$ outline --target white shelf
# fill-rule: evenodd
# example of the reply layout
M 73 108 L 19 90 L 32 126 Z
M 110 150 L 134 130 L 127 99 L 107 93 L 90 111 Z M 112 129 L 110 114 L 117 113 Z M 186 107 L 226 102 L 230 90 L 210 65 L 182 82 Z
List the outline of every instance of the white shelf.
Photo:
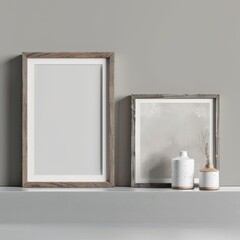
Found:
M 136 192 L 143 193 L 183 193 L 181 192 L 188 193 L 196 193 L 196 192 L 200 193 L 204 193 L 208 192 L 208 193 L 229 192 L 240 192 L 240 187 L 234 186 L 230 186 L 232 187 L 221 187 L 219 190 L 215 191 L 202 191 L 198 189 L 200 188 L 195 188 L 191 190 L 176 190 L 169 188 L 137 188 L 125 187 L 103 188 L 33 188 L 11 187 L 0 187 L 0 194 L 4 192 L 81 192 L 79 193 L 88 192 L 96 192 L 105 193 L 103 192 L 112 193 L 126 192 L 131 193 L 131 192 L 138 193 Z
M 0 223 L 62 223 L 93 224 L 97 223 L 106 224 L 161 224 L 172 223 L 176 224 L 189 223 L 217 223 L 219 224 L 240 222 L 240 187 L 223 187 L 218 191 L 199 191 L 198 189 L 181 191 L 180 190 L 164 189 L 123 188 L 119 187 L 104 189 L 42 189 L 28 188 L 0 187 Z

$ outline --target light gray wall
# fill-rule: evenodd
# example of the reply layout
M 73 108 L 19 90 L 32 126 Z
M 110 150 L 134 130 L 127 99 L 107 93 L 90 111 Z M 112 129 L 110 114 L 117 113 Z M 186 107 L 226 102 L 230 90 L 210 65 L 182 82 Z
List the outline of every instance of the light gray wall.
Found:
M 126 186 L 130 184 L 130 101 L 126 96 L 133 93 L 217 93 L 221 94 L 221 185 L 236 185 L 240 184 L 239 138 L 240 134 L 240 109 L 237 105 L 240 101 L 239 91 L 240 67 L 240 1 L 226 0 L 201 0 L 196 1 L 188 0 L 123 0 L 119 1 L 111 0 L 43 0 L 39 1 L 27 0 L 0 0 L 0 185 L 21 185 L 21 60 L 19 56 L 22 51 L 112 51 L 116 52 L 115 79 L 116 117 L 116 136 L 117 184 Z

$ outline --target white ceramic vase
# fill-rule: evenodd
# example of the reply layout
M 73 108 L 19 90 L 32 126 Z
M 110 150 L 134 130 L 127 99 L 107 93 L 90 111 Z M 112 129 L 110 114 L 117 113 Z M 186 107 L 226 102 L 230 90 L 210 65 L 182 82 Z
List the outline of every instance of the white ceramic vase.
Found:
M 194 160 L 188 157 L 187 151 L 180 151 L 179 154 L 180 155 L 176 158 L 172 159 L 172 188 L 175 189 L 182 189 L 180 190 L 193 189 L 194 187 Z
M 206 164 L 204 168 L 201 170 L 200 171 L 199 182 L 199 186 L 200 190 L 218 190 L 219 188 L 219 172 L 218 170 L 214 168 L 212 164 Z

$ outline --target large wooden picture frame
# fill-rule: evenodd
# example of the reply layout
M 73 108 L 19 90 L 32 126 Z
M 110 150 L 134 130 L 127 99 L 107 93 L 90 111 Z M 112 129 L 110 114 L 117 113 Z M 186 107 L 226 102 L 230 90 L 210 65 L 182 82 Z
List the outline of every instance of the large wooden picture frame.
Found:
M 131 96 L 132 123 L 131 140 L 131 165 L 131 187 L 171 187 L 171 159 L 177 156 L 179 151 L 184 150 L 188 151 L 189 156 L 195 160 L 195 184 L 198 184 L 199 178 L 198 179 L 199 170 L 204 167 L 205 161 L 205 157 L 202 150 L 207 146 L 208 147 L 210 160 L 215 167 L 219 168 L 219 95 L 212 94 L 182 95 L 152 94 L 140 94 Z
M 114 123 L 114 54 L 110 52 L 85 53 L 79 52 L 60 52 L 56 53 L 52 52 L 26 52 L 22 54 L 23 68 L 23 123 L 22 127 L 23 139 L 23 187 L 113 187 L 115 182 L 114 177 L 114 140 L 115 136 Z

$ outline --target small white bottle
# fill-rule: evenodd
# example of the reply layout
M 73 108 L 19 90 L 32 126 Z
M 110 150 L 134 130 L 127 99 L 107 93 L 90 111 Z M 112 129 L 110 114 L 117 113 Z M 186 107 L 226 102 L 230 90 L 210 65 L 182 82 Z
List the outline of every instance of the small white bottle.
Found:
M 194 160 L 188 157 L 187 151 L 180 151 L 179 154 L 180 155 L 176 158 L 172 159 L 172 188 L 175 189 L 185 190 L 194 188 Z
M 218 190 L 219 188 L 219 172 L 218 170 L 214 168 L 213 164 L 206 164 L 204 168 L 200 170 L 199 183 L 199 189 L 202 190 Z

